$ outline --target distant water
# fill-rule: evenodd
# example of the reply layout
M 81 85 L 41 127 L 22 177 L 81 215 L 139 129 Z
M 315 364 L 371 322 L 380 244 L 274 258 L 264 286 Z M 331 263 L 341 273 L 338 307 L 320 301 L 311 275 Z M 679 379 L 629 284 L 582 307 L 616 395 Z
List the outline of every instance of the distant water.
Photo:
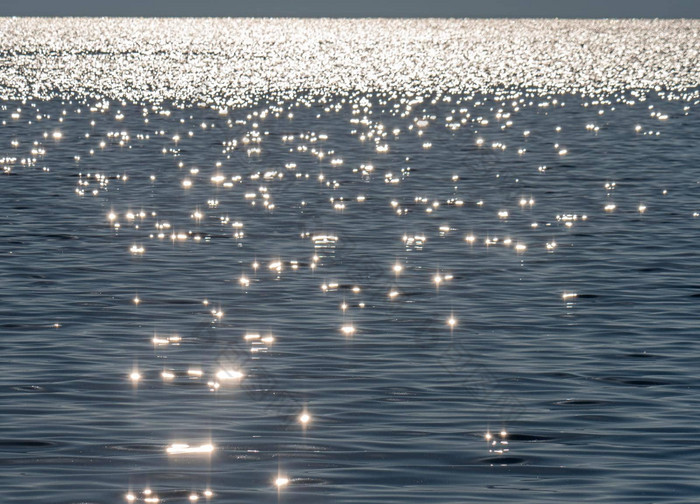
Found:
M 688 503 L 700 496 L 700 382 L 698 320 L 700 297 L 700 138 L 697 21 L 218 20 L 36 19 L 0 19 L 0 167 L 0 358 L 0 501 L 41 503 L 344 503 L 505 502 Z

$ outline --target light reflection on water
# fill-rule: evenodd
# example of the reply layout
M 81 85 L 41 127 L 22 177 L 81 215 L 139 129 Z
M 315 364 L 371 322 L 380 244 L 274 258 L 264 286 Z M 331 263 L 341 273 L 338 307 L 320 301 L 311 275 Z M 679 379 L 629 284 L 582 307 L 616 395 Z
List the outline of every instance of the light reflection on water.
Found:
M 0 382 L 3 461 L 13 479 L 3 489 L 8 500 L 40 502 L 114 501 L 151 502 L 409 502 L 479 500 L 620 500 L 651 493 L 667 503 L 675 498 L 659 484 L 671 480 L 681 488 L 679 503 L 694 493 L 696 452 L 686 442 L 697 434 L 695 342 L 697 285 L 698 162 L 696 66 L 688 62 L 697 22 L 379 21 L 183 21 L 177 33 L 163 31 L 172 21 L 6 19 L 9 72 L 0 77 L 7 98 L 2 104 L 2 311 L 4 374 Z M 554 36 L 579 72 L 543 49 Z M 290 69 L 302 54 L 317 54 L 328 66 Z M 260 54 L 249 48 L 228 59 L 229 52 L 257 39 L 269 41 Z M 144 25 L 164 35 L 141 47 Z M 494 64 L 494 47 L 506 55 L 496 73 L 481 72 Z M 637 77 L 651 63 L 666 65 L 652 77 Z M 497 32 L 500 26 L 518 27 L 508 43 Z M 97 39 L 110 30 L 128 30 L 124 38 Z M 349 56 L 347 80 L 332 75 Z M 624 35 L 608 55 L 613 28 Z M 231 26 L 256 28 L 237 36 L 227 31 Z M 302 45 L 270 43 L 274 40 L 303 40 Z M 545 58 L 554 61 L 543 84 Z M 365 27 L 371 35 L 365 39 L 352 30 Z M 90 88 L 112 98 L 87 97 Z M 372 56 L 355 59 L 372 43 Z M 533 26 L 547 36 L 533 40 Z

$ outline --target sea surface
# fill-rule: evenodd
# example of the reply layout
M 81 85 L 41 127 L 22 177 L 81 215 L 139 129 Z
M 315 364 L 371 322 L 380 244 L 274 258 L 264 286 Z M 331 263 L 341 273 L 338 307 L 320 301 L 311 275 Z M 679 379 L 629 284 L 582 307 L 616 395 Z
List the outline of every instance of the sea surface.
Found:
M 700 66 L 700 20 L 549 20 L 50 19 L 0 18 L 0 484 L 2 503 L 422 503 L 505 502 L 686 503 L 700 500 Z

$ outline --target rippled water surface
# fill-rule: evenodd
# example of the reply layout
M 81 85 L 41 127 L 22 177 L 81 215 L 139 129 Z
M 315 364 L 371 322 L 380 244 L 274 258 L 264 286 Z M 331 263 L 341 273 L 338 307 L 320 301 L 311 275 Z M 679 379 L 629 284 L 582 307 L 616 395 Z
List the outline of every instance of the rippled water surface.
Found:
M 700 493 L 698 325 L 700 220 L 699 22 L 695 21 L 195 20 L 33 19 L 2 19 L 0 91 L 0 286 L 0 496 L 3 502 L 63 503 L 590 502 L 692 502 Z

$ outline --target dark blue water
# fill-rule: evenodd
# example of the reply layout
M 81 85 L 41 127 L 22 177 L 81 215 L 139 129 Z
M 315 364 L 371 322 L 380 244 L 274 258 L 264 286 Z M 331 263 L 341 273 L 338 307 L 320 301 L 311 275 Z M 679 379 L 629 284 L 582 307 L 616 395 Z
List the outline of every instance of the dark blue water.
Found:
M 692 502 L 700 491 L 698 331 L 700 196 L 700 126 L 695 102 L 651 94 L 648 101 L 633 105 L 567 96 L 512 105 L 491 95 L 428 99 L 403 116 L 402 100 L 371 97 L 351 113 L 360 96 L 265 106 L 226 112 L 197 107 L 152 109 L 112 102 L 108 111 L 90 111 L 90 103 L 6 101 L 0 114 L 4 174 L 0 179 L 1 372 L 0 377 L 0 492 L 3 502 L 74 503 L 211 501 L 216 502 Z M 167 453 L 174 443 L 213 445 L 212 453 Z M 649 117 L 655 109 L 669 118 Z M 220 371 L 243 375 L 226 379 Z

